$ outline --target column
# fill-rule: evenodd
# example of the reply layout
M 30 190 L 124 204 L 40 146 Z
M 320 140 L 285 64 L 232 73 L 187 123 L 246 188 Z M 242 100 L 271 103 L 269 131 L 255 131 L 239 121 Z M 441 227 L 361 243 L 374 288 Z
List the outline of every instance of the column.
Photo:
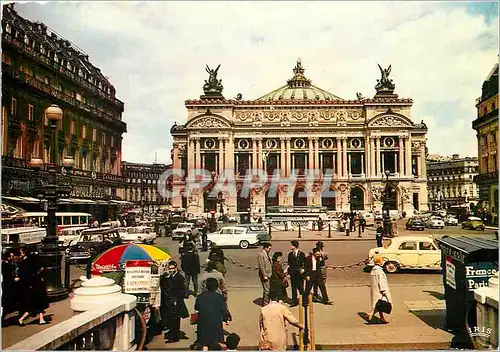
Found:
M 365 151 L 364 155 L 366 155 L 366 167 L 363 162 L 362 167 L 367 171 L 364 171 L 365 175 L 365 177 L 369 178 L 371 174 L 370 165 L 371 160 L 370 137 L 366 136 L 368 137 L 365 137 Z
M 291 174 L 292 167 L 291 162 L 291 139 L 292 138 L 288 137 L 286 139 L 286 176 L 290 176 Z
M 365 155 L 363 152 L 361 155 L 361 172 L 364 176 L 365 172 Z
M 223 172 L 225 163 L 224 162 L 224 139 L 219 137 L 219 142 L 218 161 L 218 173 L 220 174 Z
M 309 169 L 313 169 L 314 167 L 314 158 L 313 141 L 313 137 L 309 137 L 309 142 L 308 159 L 308 167 Z
M 280 176 L 285 176 L 286 172 L 286 159 L 285 142 L 285 138 L 281 137 L 283 138 L 280 138 Z
M 252 140 L 252 167 L 253 169 L 257 169 L 257 141 L 254 137 Z
M 233 170 L 233 173 L 235 168 L 234 165 L 234 139 L 231 135 L 229 138 L 225 140 L 225 168 L 228 169 Z
M 398 165 L 397 158 L 397 154 L 394 154 L 394 163 L 395 173 L 399 172 L 398 171 Z
M 426 161 L 425 144 L 423 143 L 421 143 L 420 156 L 420 167 L 421 171 L 419 174 L 419 178 L 426 178 L 427 173 L 426 168 Z
M 398 170 L 400 177 L 404 175 L 404 161 L 403 142 L 403 138 L 401 135 L 399 138 L 399 151 L 398 155 L 399 159 L 399 165 Z
M 173 147 L 173 158 L 172 162 L 173 166 L 172 165 L 173 169 L 180 169 L 180 167 L 179 150 L 178 151 L 179 146 L 176 144 L 174 144 Z
M 412 163 L 411 156 L 412 158 L 411 147 L 411 136 L 407 137 L 409 138 L 405 138 L 404 142 L 405 146 L 405 164 L 406 162 L 405 170 L 405 174 L 408 178 L 412 176 Z
M 263 167 L 263 142 L 262 138 L 259 138 L 258 141 L 258 156 L 257 154 L 258 160 L 258 167 L 259 169 L 263 169 L 264 165 Z
M 352 176 L 351 167 L 352 163 L 351 158 L 352 158 L 350 152 L 348 155 L 348 161 L 347 166 L 348 176 L 350 177 Z
M 380 138 L 378 135 L 376 138 L 376 157 L 375 172 L 377 177 L 379 177 L 381 176 L 380 165 L 381 167 L 381 162 L 380 143 Z
M 318 138 L 315 138 L 314 141 L 314 168 L 319 169 L 320 169 L 320 161 L 319 146 L 319 142 Z
M 369 136 L 370 148 L 370 161 L 369 165 L 370 173 L 370 177 L 372 177 L 376 176 L 375 163 L 376 165 L 375 146 L 375 142 L 374 137 Z
M 381 152 L 381 172 L 383 176 L 385 173 L 385 154 L 382 154 Z
M 342 141 L 343 159 L 343 177 L 347 177 L 349 175 L 348 171 L 347 156 L 347 139 L 346 137 L 342 137 Z M 350 167 L 349 168 L 350 170 Z
M 193 169 L 194 169 L 195 164 L 194 159 L 195 159 L 194 140 L 191 138 L 189 138 L 188 143 L 188 155 L 187 153 L 188 161 L 188 172 Z
M 201 167 L 201 150 L 200 143 L 200 139 L 199 137 L 195 139 L 195 151 L 196 155 L 195 164 L 195 168 L 198 169 Z
M 339 138 L 337 138 L 337 145 L 336 164 L 336 168 L 335 173 L 337 178 L 342 177 L 342 156 L 341 143 L 341 139 Z

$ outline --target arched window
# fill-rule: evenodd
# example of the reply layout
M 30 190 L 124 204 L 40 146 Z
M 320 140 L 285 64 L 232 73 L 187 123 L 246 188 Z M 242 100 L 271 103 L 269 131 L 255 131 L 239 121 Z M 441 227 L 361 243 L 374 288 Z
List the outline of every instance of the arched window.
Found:
M 351 189 L 349 203 L 350 201 L 350 209 L 353 210 L 364 210 L 364 193 L 361 187 L 355 187 Z

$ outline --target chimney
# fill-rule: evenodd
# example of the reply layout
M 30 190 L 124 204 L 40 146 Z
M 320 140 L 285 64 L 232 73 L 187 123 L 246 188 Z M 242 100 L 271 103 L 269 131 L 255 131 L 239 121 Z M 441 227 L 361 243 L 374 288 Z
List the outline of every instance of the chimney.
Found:
M 458 160 L 459 158 L 459 154 L 453 154 L 452 157 L 453 160 Z

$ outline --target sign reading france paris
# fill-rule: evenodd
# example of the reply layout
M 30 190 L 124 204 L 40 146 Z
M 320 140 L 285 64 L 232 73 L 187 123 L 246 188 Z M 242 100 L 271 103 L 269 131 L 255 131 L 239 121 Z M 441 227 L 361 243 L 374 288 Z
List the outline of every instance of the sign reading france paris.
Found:
M 498 263 L 484 262 L 480 262 L 476 263 L 471 263 L 465 266 L 466 272 L 466 279 L 467 287 L 469 291 L 482 287 L 487 287 L 489 278 L 495 275 L 498 271 Z
M 135 261 L 126 261 L 124 287 L 125 285 L 125 293 L 133 294 L 150 293 L 151 281 L 151 265 L 149 261 L 141 260 Z

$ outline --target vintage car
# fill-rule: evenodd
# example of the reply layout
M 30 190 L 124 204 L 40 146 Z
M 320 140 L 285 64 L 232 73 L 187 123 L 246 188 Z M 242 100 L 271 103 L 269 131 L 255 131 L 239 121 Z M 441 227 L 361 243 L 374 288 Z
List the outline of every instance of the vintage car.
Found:
M 225 227 L 214 233 L 209 233 L 207 236 L 207 243 L 210 248 L 214 243 L 219 247 L 239 247 L 243 249 L 247 249 L 251 246 L 257 246 L 260 242 L 258 235 L 254 232 L 251 232 L 248 228 L 244 227 L 234 226 Z
M 445 224 L 443 219 L 441 217 L 435 216 L 431 216 L 428 220 L 426 224 L 427 227 L 430 228 L 437 228 L 444 229 Z
M 423 231 L 425 228 L 425 224 L 423 220 L 417 217 L 411 217 L 407 222 L 405 226 L 407 230 L 416 230 Z
M 367 266 L 374 266 L 373 260 L 375 255 L 381 255 L 384 261 L 383 266 L 384 270 L 389 273 L 394 273 L 402 269 L 432 269 L 441 270 L 441 252 L 431 236 L 402 236 L 387 240 L 385 246 L 371 249 L 368 251 Z
M 193 223 L 189 223 L 185 222 L 187 223 L 181 223 L 177 225 L 176 229 L 172 231 L 172 239 L 175 240 L 182 240 L 184 239 L 186 235 L 191 236 L 197 236 L 198 234 L 198 230 Z
M 99 254 L 116 245 L 122 244 L 122 241 L 116 228 L 112 229 L 101 229 L 90 229 L 82 231 L 81 235 L 76 244 L 70 245 L 66 250 L 67 258 L 71 261 L 85 261 L 91 258 L 95 258 Z
M 444 219 L 445 225 L 450 226 L 448 225 L 457 226 L 458 224 L 458 219 L 455 217 L 451 215 L 447 215 Z
M 126 242 L 141 243 L 145 243 L 153 244 L 157 236 L 152 227 L 146 226 L 135 226 L 137 227 L 118 228 L 118 232 L 122 240 Z
M 247 233 L 252 233 L 256 234 L 259 239 L 260 243 L 270 242 L 270 238 L 268 228 L 269 225 L 266 226 L 265 224 L 261 223 L 248 223 L 246 224 L 239 224 L 236 226 L 247 228 Z
M 73 227 L 63 228 L 58 230 L 58 236 L 59 240 L 63 242 L 61 247 L 68 247 L 69 245 L 76 244 L 78 241 L 80 237 L 81 233 L 90 228 L 87 226 L 84 226 L 80 227 Z
M 477 217 L 469 217 L 466 221 L 462 222 L 462 228 L 465 229 L 476 230 L 480 231 L 484 231 L 485 230 L 485 226 L 481 218 Z

